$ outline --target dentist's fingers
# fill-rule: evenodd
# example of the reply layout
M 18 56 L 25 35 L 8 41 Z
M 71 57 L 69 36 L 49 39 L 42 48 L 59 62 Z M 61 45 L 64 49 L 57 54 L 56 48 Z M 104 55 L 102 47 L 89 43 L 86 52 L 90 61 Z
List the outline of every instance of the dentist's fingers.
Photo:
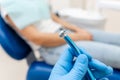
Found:
M 73 66 L 73 59 L 74 57 L 70 52 L 68 47 L 64 52 L 63 50 L 63 53 L 58 61 L 55 66 L 53 70 L 55 72 L 53 73 L 64 75 L 68 73 L 71 69 Z
M 91 60 L 93 61 L 89 62 L 89 64 L 90 68 L 95 70 L 93 70 L 93 71 L 96 78 L 100 78 L 111 74 L 113 73 L 113 71 L 112 67 L 108 66 L 101 62 L 97 60 L 93 59 Z
M 70 75 L 70 79 L 73 80 L 82 80 L 82 79 L 87 71 L 88 67 L 88 59 L 86 55 L 82 54 L 80 55 L 79 55 L 75 62 L 75 63 L 73 67 L 68 75 L 69 77 Z

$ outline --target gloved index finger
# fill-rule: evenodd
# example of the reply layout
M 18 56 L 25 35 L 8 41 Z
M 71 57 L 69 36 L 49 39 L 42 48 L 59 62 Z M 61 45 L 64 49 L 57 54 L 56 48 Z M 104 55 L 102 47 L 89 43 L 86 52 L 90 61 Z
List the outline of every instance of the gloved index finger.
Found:
M 73 60 L 74 56 L 71 54 L 70 49 L 71 48 L 69 48 L 65 49 L 65 51 L 63 53 L 54 67 L 53 71 L 54 73 L 64 75 L 70 71 L 73 65 Z
M 92 56 L 83 48 L 79 47 L 79 49 L 82 55 L 83 54 L 85 54 L 88 58 L 90 62 L 92 60 Z
M 64 52 L 63 50 L 63 53 L 54 67 L 51 73 L 51 74 L 55 74 L 55 76 L 53 75 L 54 76 L 50 76 L 50 79 L 54 78 L 57 77 L 55 78 L 66 75 L 71 69 L 73 65 L 73 59 L 74 57 L 71 53 L 69 48 L 67 48 L 67 50 L 66 48 Z
M 71 49 L 69 48 L 67 48 L 63 53 L 58 61 L 59 64 L 63 64 L 64 65 L 63 63 L 67 63 L 68 64 L 73 62 L 73 58 L 75 57 L 71 54 Z

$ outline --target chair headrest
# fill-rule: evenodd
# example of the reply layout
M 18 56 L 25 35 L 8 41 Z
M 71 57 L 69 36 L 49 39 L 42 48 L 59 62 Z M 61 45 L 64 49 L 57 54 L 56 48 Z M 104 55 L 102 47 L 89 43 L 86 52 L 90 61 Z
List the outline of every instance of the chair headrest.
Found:
M 27 43 L 17 34 L 15 30 L 14 30 L 7 24 L 6 23 L 0 15 L 0 43 L 6 52 L 13 58 L 19 60 L 25 58 L 31 51 L 31 49 Z

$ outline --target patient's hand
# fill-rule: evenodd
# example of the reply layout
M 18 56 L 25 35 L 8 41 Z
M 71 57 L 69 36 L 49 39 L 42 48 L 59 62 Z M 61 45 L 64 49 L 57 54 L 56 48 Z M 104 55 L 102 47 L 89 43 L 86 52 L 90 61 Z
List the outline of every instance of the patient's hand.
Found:
M 92 34 L 87 31 L 88 30 L 82 29 L 77 29 L 76 32 L 77 33 L 82 37 L 83 37 L 84 40 L 92 40 Z

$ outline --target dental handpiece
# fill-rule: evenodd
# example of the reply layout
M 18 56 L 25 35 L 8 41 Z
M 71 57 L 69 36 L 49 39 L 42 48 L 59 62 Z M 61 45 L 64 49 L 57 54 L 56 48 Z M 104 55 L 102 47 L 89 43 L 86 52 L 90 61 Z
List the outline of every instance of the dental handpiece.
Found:
M 75 54 L 76 57 L 81 54 L 82 54 L 80 51 L 80 50 L 74 42 L 66 33 L 64 30 L 62 30 L 59 35 L 60 37 L 64 38 L 64 40 L 68 43 L 70 47 L 76 51 Z M 90 78 L 90 80 L 96 80 L 89 68 L 88 69 L 87 71 Z M 87 58 L 90 60 L 93 58 L 90 56 Z M 89 80 L 89 79 L 88 78 L 88 80 Z

